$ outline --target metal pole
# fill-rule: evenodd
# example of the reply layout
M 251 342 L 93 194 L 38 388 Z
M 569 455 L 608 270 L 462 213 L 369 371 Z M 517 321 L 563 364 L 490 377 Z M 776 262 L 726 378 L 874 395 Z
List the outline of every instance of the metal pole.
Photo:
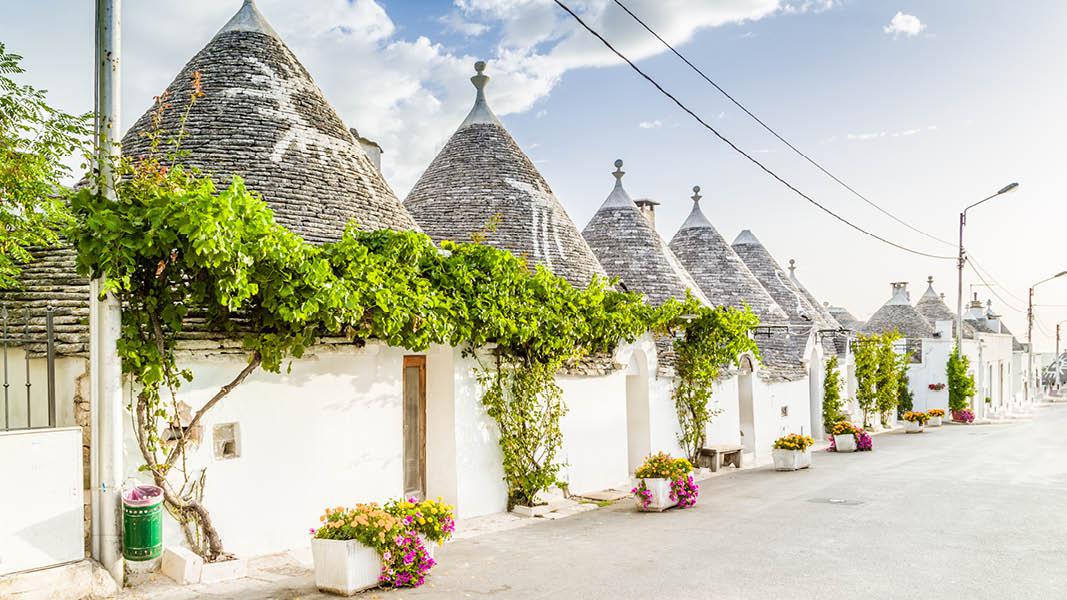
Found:
M 90 369 L 92 401 L 91 457 L 92 463 L 93 547 L 94 555 L 120 586 L 124 580 L 124 564 L 121 551 L 120 485 L 123 478 L 123 394 L 121 382 L 121 367 L 116 347 L 120 329 L 120 308 L 114 296 L 99 297 L 103 282 L 98 279 L 91 282 L 90 315 Z M 121 0 L 96 0 L 95 111 L 95 185 L 97 192 L 113 200 L 115 194 L 113 163 L 118 154 L 118 129 L 120 125 L 120 65 L 121 43 L 120 22 Z
M 56 424 L 55 378 L 54 307 L 49 305 L 46 310 L 46 348 L 47 380 L 46 384 L 47 388 L 48 414 L 49 427 L 54 428 Z
M 963 273 L 965 258 L 963 243 L 964 228 L 966 221 L 966 211 L 960 213 L 959 233 L 958 264 L 957 315 L 956 324 L 956 347 L 958 352 L 962 355 L 962 313 Z
M 1060 351 L 1059 353 L 1060 347 L 1060 323 L 1057 323 L 1056 328 L 1056 339 L 1055 356 L 1059 358 Z
M 1034 315 L 1033 314 L 1033 305 L 1034 287 L 1030 287 L 1028 297 L 1028 309 L 1027 313 L 1028 331 L 1027 335 L 1028 351 L 1028 361 L 1027 384 L 1024 388 L 1024 401 L 1028 404 L 1031 400 L 1031 388 L 1034 384 L 1033 379 L 1033 361 L 1032 336 Z

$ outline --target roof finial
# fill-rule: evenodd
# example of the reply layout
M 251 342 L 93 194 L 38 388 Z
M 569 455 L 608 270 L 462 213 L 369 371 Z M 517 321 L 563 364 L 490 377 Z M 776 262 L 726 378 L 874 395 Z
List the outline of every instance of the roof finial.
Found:
M 692 187 L 692 191 L 695 193 L 691 197 L 694 203 L 694 205 L 698 205 L 702 197 L 700 194 L 701 189 L 699 185 Z
M 460 126 L 460 129 L 471 124 L 494 124 L 499 125 L 500 123 L 489 107 L 485 95 L 485 89 L 490 77 L 484 74 L 486 63 L 485 61 L 477 61 L 474 65 L 476 73 L 470 80 L 477 90 L 475 103 L 469 114 Z
M 790 276 L 793 277 L 795 276 L 795 267 L 796 269 L 795 262 L 797 262 L 793 259 L 789 259 L 789 266 Z
M 623 164 L 624 164 L 622 159 L 618 159 L 614 161 L 614 165 L 617 169 L 612 173 L 616 180 L 621 183 L 621 180 L 625 173 L 622 169 Z
M 928 276 L 928 280 L 927 280 L 929 285 L 932 285 L 934 279 L 932 275 L 930 276 Z

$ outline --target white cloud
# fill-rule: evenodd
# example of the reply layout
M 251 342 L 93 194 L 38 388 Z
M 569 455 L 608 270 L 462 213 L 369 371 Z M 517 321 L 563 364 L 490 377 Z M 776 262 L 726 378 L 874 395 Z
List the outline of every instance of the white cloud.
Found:
M 458 33 L 470 37 L 474 37 L 479 36 L 485 33 L 490 29 L 490 25 L 464 19 L 458 12 L 452 11 L 445 15 L 438 18 L 438 21 L 444 25 L 447 31 Z
M 898 11 L 889 24 L 884 27 L 883 31 L 896 37 L 902 35 L 910 37 L 916 36 L 926 28 L 926 25 L 921 22 L 918 17 Z
M 638 127 L 645 129 L 653 129 L 662 127 L 662 122 L 659 120 L 654 120 L 652 121 L 643 121 L 638 124 Z
M 929 126 L 925 128 L 912 128 L 896 131 L 883 131 L 864 133 L 848 133 L 845 138 L 850 141 L 867 141 L 876 139 L 889 137 L 893 138 L 908 137 L 915 135 L 924 131 L 931 131 L 936 130 L 936 126 Z M 825 141 L 831 142 L 837 139 L 836 136 Z

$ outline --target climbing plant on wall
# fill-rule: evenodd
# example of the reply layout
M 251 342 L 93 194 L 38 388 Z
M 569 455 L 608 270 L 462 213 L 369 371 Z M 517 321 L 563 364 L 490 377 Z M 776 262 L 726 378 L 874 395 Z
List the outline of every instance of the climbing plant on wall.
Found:
M 968 409 L 970 405 L 970 399 L 976 394 L 976 386 L 973 376 L 968 373 L 970 365 L 968 357 L 960 354 L 958 345 L 950 355 L 946 365 L 946 372 L 949 397 L 949 409 L 954 412 Z
M 844 412 L 844 407 L 841 395 L 841 377 L 837 354 L 831 354 L 825 363 L 825 376 L 823 382 L 823 419 L 824 427 L 829 434 L 833 424 L 847 418 Z
M 668 329 L 677 331 L 673 346 L 676 354 L 676 379 L 673 395 L 680 428 L 679 443 L 691 462 L 695 462 L 700 448 L 706 446 L 706 428 L 712 417 L 720 412 L 710 407 L 713 385 L 724 367 L 737 363 L 742 354 L 748 352 L 758 356 L 758 348 L 749 333 L 759 324 L 758 318 L 747 308 L 740 310 L 722 307 L 712 308 L 701 305 L 690 297 L 681 308 L 682 312 L 672 319 Z M 677 311 L 673 305 L 666 305 L 667 310 Z

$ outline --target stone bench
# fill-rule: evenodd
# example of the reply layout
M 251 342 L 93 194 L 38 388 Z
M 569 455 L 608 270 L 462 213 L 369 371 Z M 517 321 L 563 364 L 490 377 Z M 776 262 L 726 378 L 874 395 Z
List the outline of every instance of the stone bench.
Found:
M 702 468 L 710 468 L 712 472 L 717 472 L 720 466 L 732 465 L 740 470 L 742 463 L 742 447 L 739 445 L 723 445 L 714 445 L 699 449 L 697 457 L 697 467 Z

